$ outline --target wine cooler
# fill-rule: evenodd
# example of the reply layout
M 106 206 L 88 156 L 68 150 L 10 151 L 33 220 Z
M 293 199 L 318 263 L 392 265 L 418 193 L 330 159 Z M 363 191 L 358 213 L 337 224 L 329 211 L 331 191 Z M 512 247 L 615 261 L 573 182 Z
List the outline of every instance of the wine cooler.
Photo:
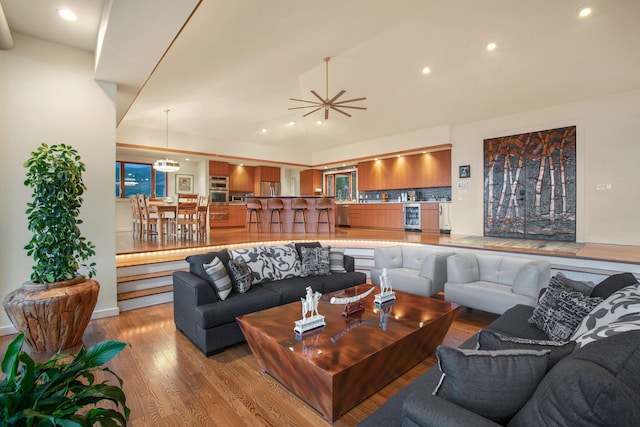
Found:
M 421 231 L 421 205 L 417 203 L 415 204 L 404 204 L 403 209 L 404 223 L 404 227 L 405 231 Z

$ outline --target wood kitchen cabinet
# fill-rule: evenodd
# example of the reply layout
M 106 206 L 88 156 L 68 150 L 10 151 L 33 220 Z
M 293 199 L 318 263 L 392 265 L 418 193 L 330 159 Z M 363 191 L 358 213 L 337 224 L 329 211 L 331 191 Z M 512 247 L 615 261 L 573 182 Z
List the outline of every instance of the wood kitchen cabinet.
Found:
M 244 227 L 246 220 L 246 205 L 242 204 L 242 205 L 228 205 L 229 211 L 229 222 L 228 227 Z
M 361 227 L 399 230 L 403 229 L 403 217 L 402 204 L 394 203 L 374 203 L 369 204 L 351 204 L 349 208 L 350 227 Z
M 215 161 L 209 161 L 209 176 L 222 176 L 229 177 L 229 163 L 225 162 Z
M 439 232 L 439 203 L 423 203 L 421 206 L 421 228 L 423 232 Z
M 218 206 L 214 205 L 210 206 L 210 228 L 241 227 L 245 226 L 246 209 L 246 205 L 242 204 L 243 205 L 224 205 Z
M 280 176 L 280 167 L 262 166 L 255 166 L 255 182 L 259 184 L 261 182 L 265 181 L 280 182 L 281 177 Z
M 323 174 L 321 170 L 308 169 L 310 170 L 304 170 L 300 172 L 300 196 L 311 196 L 315 195 L 315 188 L 323 188 Z
M 240 165 L 230 165 L 229 184 L 229 192 L 254 192 L 255 171 L 255 167 Z

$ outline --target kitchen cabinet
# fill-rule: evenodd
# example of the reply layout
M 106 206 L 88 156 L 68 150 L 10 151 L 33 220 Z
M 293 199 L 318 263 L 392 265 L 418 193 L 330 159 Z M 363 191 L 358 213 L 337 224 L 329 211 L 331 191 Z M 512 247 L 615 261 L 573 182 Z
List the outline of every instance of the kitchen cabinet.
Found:
M 215 161 L 209 161 L 209 176 L 222 176 L 229 177 L 229 163 L 225 162 Z
M 212 205 L 209 207 L 210 217 L 210 228 L 241 227 L 245 226 L 246 210 L 246 205 L 242 204 L 243 205 Z
M 229 205 L 229 222 L 228 227 L 244 227 L 246 220 L 246 204 L 240 205 Z
M 255 171 L 255 167 L 240 165 L 230 165 L 229 186 L 229 192 L 245 192 L 249 193 L 254 191 Z
M 255 180 L 258 184 L 263 181 L 280 182 L 281 177 L 280 176 L 280 167 L 262 166 L 255 166 Z
M 308 169 L 310 170 L 304 170 L 300 172 L 300 196 L 312 196 L 316 194 L 315 191 L 316 188 L 323 188 L 323 174 L 321 170 Z
M 423 232 L 439 232 L 439 203 L 423 203 L 421 206 L 421 228 Z
M 351 227 L 360 227 L 399 230 L 403 230 L 403 205 L 398 203 L 377 203 L 373 204 L 351 204 L 349 208 L 349 218 Z

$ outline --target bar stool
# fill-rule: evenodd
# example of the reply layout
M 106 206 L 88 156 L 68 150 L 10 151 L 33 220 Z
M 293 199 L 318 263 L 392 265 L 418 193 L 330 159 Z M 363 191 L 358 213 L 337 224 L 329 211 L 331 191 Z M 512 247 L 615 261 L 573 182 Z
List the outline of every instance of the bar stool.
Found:
M 332 202 L 331 199 L 325 198 L 321 198 L 316 201 L 317 220 L 316 225 L 316 234 L 318 231 L 320 224 L 327 224 L 327 232 L 331 232 L 331 224 L 329 212 L 332 206 Z M 323 212 L 326 217 L 326 221 L 321 221 L 321 219 Z
M 251 199 L 247 199 L 246 205 L 247 213 L 247 219 L 248 231 L 251 232 L 251 224 L 256 224 L 258 232 L 260 232 L 260 212 L 262 209 L 262 205 L 260 201 L 261 200 L 249 198 Z M 255 221 L 252 222 L 252 215 L 255 214 Z
M 293 220 L 292 221 L 292 232 L 295 232 L 295 224 L 303 224 L 303 232 L 306 233 L 306 216 L 305 212 L 307 208 L 307 201 L 301 198 L 297 198 L 292 201 Z M 296 221 L 298 213 L 302 213 L 302 221 Z
M 271 230 L 272 224 L 278 224 L 279 228 L 279 232 L 282 232 L 281 225 L 281 220 L 280 211 L 284 208 L 284 204 L 282 200 L 277 198 L 269 198 L 267 201 L 267 208 L 270 212 L 269 233 Z M 274 221 L 274 214 L 277 214 L 277 221 Z

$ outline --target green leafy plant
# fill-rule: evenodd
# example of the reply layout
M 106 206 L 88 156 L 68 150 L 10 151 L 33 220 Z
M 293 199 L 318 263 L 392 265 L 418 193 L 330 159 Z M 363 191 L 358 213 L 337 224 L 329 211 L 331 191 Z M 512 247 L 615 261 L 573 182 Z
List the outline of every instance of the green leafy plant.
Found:
M 131 412 L 127 406 L 121 378 L 107 367 L 101 367 L 123 350 L 126 344 L 118 341 L 104 341 L 88 349 L 82 347 L 77 355 L 67 354 L 57 354 L 44 363 L 36 363 L 29 355 L 22 351 L 24 335 L 20 333 L 9 346 L 2 362 L 2 371 L 6 377 L 0 382 L 0 426 L 33 427 L 53 426 L 76 427 L 86 427 L 98 424 L 104 427 L 125 426 Z M 96 371 L 106 371 L 117 379 L 119 385 L 110 385 L 105 382 L 96 383 Z M 109 401 L 115 404 L 115 409 L 95 406 L 101 401 Z M 122 413 L 116 409 L 122 408 Z
M 43 142 L 24 164 L 27 169 L 25 184 L 33 189 L 32 202 L 27 204 L 28 228 L 34 235 L 25 247 L 28 255 L 33 257 L 36 262 L 31 275 L 31 280 L 40 283 L 49 283 L 70 280 L 76 277 L 80 267 L 86 268 L 88 277 L 95 276 L 95 262 L 88 265 L 79 263 L 85 261 L 95 254 L 95 246 L 81 235 L 78 225 L 83 222 L 79 218 L 81 204 L 83 200 L 82 195 L 86 189 L 82 179 L 82 174 L 86 169 L 76 150 L 70 146 L 63 144 L 49 146 Z

